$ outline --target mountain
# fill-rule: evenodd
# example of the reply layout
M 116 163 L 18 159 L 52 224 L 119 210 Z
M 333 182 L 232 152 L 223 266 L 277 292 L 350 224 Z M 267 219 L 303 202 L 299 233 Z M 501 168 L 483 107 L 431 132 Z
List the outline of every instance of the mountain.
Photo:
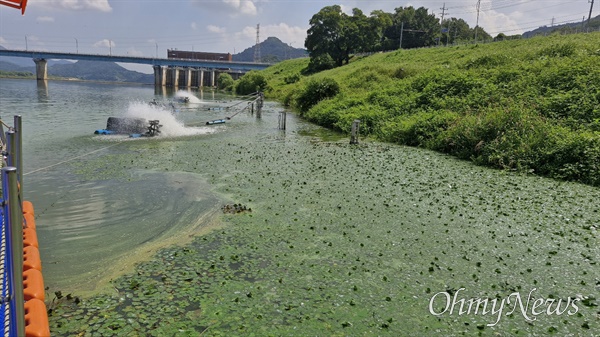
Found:
M 128 70 L 121 66 L 113 62 L 95 61 L 85 61 L 81 60 L 71 64 L 59 64 L 49 67 L 48 68 L 48 74 L 54 76 L 76 78 L 84 80 L 119 82 L 154 83 L 154 74 L 145 74 L 138 72 Z
M 63 60 L 54 61 L 49 59 L 48 66 L 48 75 L 52 76 L 72 78 L 94 81 L 123 82 L 150 83 L 154 83 L 154 75 L 137 72 L 128 70 L 113 62 L 93 61 L 83 61 L 71 62 Z M 260 43 L 261 62 L 266 62 L 275 63 L 283 60 L 303 57 L 307 57 L 309 53 L 304 49 L 291 47 L 275 37 L 270 37 Z M 36 72 L 35 65 L 31 59 L 18 57 L 3 57 L 0 57 L 0 71 L 14 71 L 29 72 L 33 74 Z M 250 62 L 254 61 L 254 51 L 255 45 L 241 52 L 232 56 L 233 61 Z M 1 45 L 0 49 L 5 49 Z
M 547 35 L 555 32 L 568 33 L 573 33 L 577 31 L 581 31 L 582 27 L 584 26 L 585 22 L 573 22 L 559 25 L 549 26 L 543 26 L 531 31 L 526 32 L 521 35 L 525 38 L 532 37 L 538 35 Z M 600 28 L 600 15 L 595 17 L 590 20 L 589 27 L 585 28 L 591 31 L 598 31 Z
M 113 62 L 95 61 L 79 61 L 75 62 L 63 60 L 48 60 L 48 75 L 57 77 L 76 78 L 83 80 L 98 81 L 119 82 L 154 83 L 154 76 L 151 74 L 146 74 L 128 70 L 121 66 Z M 0 71 L 15 72 L 27 72 L 35 74 L 36 70 L 34 62 L 30 58 L 16 57 L 8 57 L 2 56 L 0 59 Z M 1 45 L 0 49 L 4 49 Z
M 23 69 L 12 70 L 14 69 L 6 69 L 6 66 L 10 68 L 15 66 L 19 68 L 22 67 L 30 67 L 34 66 L 33 60 L 29 58 L 19 57 L 4 56 L 0 56 L 0 70 L 11 71 L 20 71 Z M 62 60 L 48 60 L 48 66 L 52 66 L 56 64 L 72 64 L 72 61 Z M 0 50 L 5 50 L 7 49 L 0 45 Z M 4 64 L 4 62 L 12 64 L 8 65 Z
M 304 49 L 291 47 L 275 37 L 269 37 L 264 41 L 259 44 L 260 48 L 261 62 L 265 62 L 274 63 L 288 59 L 308 57 L 308 52 Z M 254 55 L 256 46 L 252 46 L 239 53 L 232 56 L 233 61 L 246 62 L 254 62 Z

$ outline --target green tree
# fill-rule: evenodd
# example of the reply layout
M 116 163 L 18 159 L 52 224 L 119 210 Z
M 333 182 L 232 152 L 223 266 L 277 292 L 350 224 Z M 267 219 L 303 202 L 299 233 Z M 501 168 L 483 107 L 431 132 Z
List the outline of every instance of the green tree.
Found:
M 408 49 L 411 48 L 417 48 L 435 45 L 436 43 L 436 38 L 440 29 L 439 20 L 432 14 L 428 14 L 428 10 L 423 7 L 416 9 L 411 6 L 405 8 L 401 7 L 395 9 L 395 13 L 394 15 L 396 23 L 402 31 L 403 25 L 402 48 Z
M 235 93 L 242 95 L 246 95 L 260 91 L 266 90 L 268 86 L 268 82 L 263 74 L 257 71 L 250 71 L 242 76 L 236 83 L 235 88 Z
M 368 18 L 369 26 L 369 30 L 373 33 L 372 38 L 372 43 L 370 51 L 378 51 L 391 50 L 386 48 L 386 46 L 393 44 L 386 40 L 385 32 L 393 26 L 393 19 L 392 14 L 385 12 L 381 10 L 372 11 L 370 17 Z
M 402 48 L 406 49 L 423 47 L 435 45 L 439 36 L 440 28 L 439 20 L 432 14 L 428 14 L 428 10 L 423 7 L 416 9 L 411 6 L 407 7 L 400 7 L 395 9 L 395 13 L 391 14 L 393 24 L 385 29 L 384 34 L 384 48 L 387 50 L 394 50 L 399 48 L 401 38 L 402 40 Z
M 334 49 L 338 49 L 341 42 L 341 29 L 343 17 L 343 14 L 339 5 L 323 7 L 317 14 L 313 15 L 309 22 L 310 26 L 307 32 L 307 37 L 305 41 L 305 46 L 307 49 L 311 60 L 324 55 L 328 55 L 337 63 L 332 54 Z
M 310 26 L 307 32 L 307 37 L 305 41 L 305 46 L 309 53 L 311 60 L 316 59 L 327 60 L 326 54 L 332 59 L 335 66 L 340 66 L 349 62 L 351 53 L 358 51 L 364 51 L 369 49 L 367 43 L 371 43 L 371 39 L 365 34 L 370 34 L 369 22 L 367 18 L 360 10 L 355 8 L 351 17 L 344 13 L 339 5 L 325 6 L 309 20 Z M 313 68 L 324 68 L 320 65 L 328 63 L 316 62 Z
M 321 101 L 336 96 L 340 91 L 340 86 L 333 78 L 324 78 L 323 79 L 317 80 L 313 79 L 308 82 L 298 96 L 296 100 L 296 105 L 300 110 L 302 115 L 312 107 Z
M 442 27 L 447 29 L 447 33 L 442 33 L 442 42 L 449 44 L 453 44 L 461 41 L 466 42 L 473 39 L 473 34 L 472 30 L 469 26 L 465 20 L 454 18 L 450 18 L 452 19 L 444 20 Z
M 231 91 L 233 88 L 235 82 L 231 75 L 227 73 L 220 73 L 217 79 L 217 85 L 218 89 Z

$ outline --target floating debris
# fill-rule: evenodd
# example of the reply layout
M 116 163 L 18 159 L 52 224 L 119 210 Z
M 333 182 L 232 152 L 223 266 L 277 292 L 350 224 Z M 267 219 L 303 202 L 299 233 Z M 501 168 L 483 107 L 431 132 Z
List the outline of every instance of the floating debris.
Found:
M 240 204 L 236 204 L 230 205 L 231 204 L 226 204 L 221 208 L 224 214 L 234 214 L 248 212 L 252 212 L 252 209 L 247 207 L 248 206 Z

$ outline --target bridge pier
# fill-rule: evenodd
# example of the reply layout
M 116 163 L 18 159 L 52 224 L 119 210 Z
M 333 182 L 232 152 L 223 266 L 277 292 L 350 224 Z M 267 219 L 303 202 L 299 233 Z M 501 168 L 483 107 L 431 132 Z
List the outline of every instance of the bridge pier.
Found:
M 164 87 L 166 84 L 166 78 L 167 68 L 164 67 L 159 65 L 153 65 L 154 73 L 155 87 Z
M 186 88 L 187 87 L 191 87 L 192 73 L 192 68 L 188 68 L 190 67 L 186 68 L 185 69 L 185 75 L 184 80 Z
M 37 80 L 47 80 L 47 60 L 42 58 L 36 58 L 32 59 L 34 60 L 36 67 L 36 76 Z
M 215 84 L 216 72 L 213 68 L 211 71 L 211 75 L 210 82 L 211 87 L 215 87 Z
M 177 87 L 181 86 L 202 88 L 206 86 L 215 87 L 218 75 L 222 72 L 229 73 L 235 81 L 245 73 L 241 71 L 220 71 L 216 69 L 210 69 L 190 67 L 178 67 L 154 65 L 154 81 L 155 87 Z M 208 72 L 208 76 L 204 75 Z
M 179 68 L 175 67 L 169 67 L 167 70 L 167 80 L 166 85 L 172 87 L 178 87 L 179 85 Z

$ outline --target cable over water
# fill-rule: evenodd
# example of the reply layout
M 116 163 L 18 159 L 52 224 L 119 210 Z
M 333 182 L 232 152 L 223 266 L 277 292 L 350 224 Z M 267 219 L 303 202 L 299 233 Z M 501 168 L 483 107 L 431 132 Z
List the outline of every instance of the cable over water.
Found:
M 117 143 L 92 151 L 89 152 L 60 162 L 50 165 L 28 172 L 27 172 L 22 175 L 27 175 L 35 173 L 52 168 L 53 167 L 61 165 L 72 161 L 89 155 L 97 152 L 102 151 L 120 144 L 125 140 L 122 140 Z

